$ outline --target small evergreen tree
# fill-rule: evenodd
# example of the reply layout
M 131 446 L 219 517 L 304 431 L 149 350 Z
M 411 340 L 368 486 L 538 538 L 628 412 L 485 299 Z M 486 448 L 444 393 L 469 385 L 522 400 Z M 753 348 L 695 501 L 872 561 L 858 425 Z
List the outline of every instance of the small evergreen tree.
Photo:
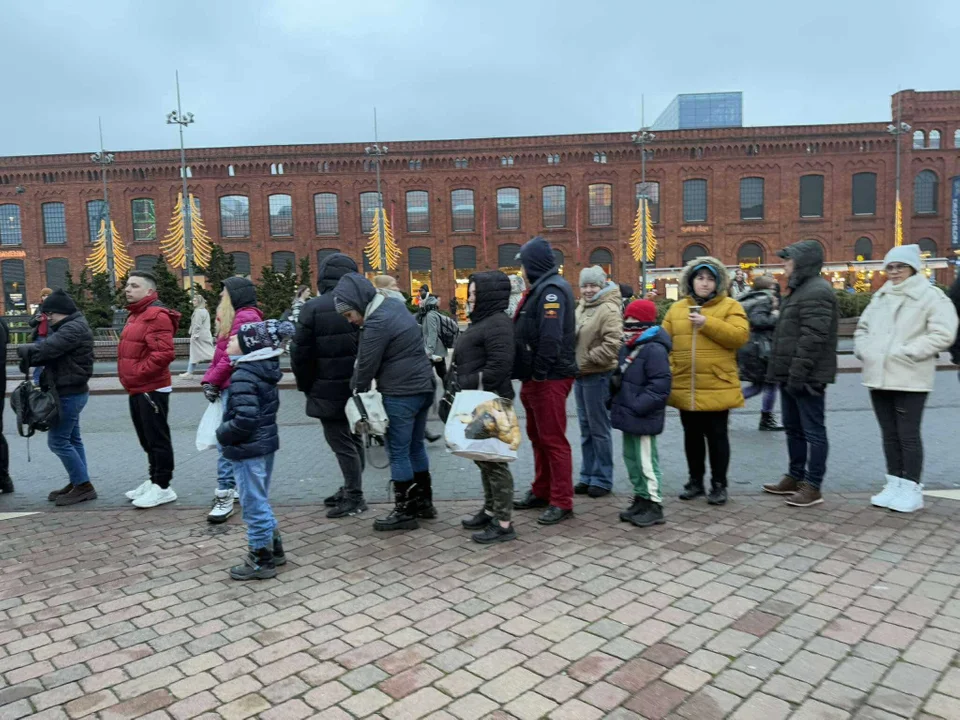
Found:
M 75 302 L 82 313 L 86 316 L 90 305 L 89 296 L 90 287 L 86 268 L 82 268 L 78 280 L 74 281 L 71 273 L 67 273 L 64 290 Z
M 312 289 L 312 276 L 309 257 L 302 257 L 299 262 L 300 273 L 299 284 L 304 285 Z
M 108 328 L 113 326 L 114 320 L 114 312 L 116 305 L 116 296 L 108 275 L 104 273 L 98 273 L 93 275 L 90 285 L 89 295 L 90 299 L 85 315 L 91 328 Z
M 291 306 L 299 282 L 299 278 L 292 265 L 288 264 L 285 272 L 278 272 L 269 266 L 263 266 L 257 289 L 258 303 L 263 313 L 265 319 L 279 319 Z
M 219 303 L 221 290 L 223 281 L 236 274 L 234 257 L 223 250 L 221 246 L 213 243 L 210 262 L 203 270 L 209 288 L 197 289 L 205 299 L 212 318 Z
M 157 281 L 157 290 L 158 296 L 162 303 L 171 309 L 181 313 L 181 319 L 177 333 L 177 337 L 187 337 L 189 332 L 190 319 L 192 312 L 192 304 L 189 291 L 184 289 L 180 278 L 169 270 L 163 256 L 157 262 L 152 271 Z

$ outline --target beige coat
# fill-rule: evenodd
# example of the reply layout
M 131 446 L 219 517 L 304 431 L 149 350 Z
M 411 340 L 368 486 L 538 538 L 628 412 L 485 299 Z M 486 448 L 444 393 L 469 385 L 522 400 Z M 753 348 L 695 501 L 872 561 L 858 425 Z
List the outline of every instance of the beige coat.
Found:
M 610 282 L 589 302 L 582 298 L 576 310 L 576 332 L 577 340 L 576 355 L 578 367 L 581 375 L 586 375 L 612 371 L 617 365 L 618 355 L 622 342 L 623 328 L 621 310 L 622 295 L 616 283 Z
M 190 333 L 190 348 L 189 359 L 190 363 L 208 362 L 212 360 L 215 350 L 212 337 L 210 320 L 210 316 L 207 310 L 201 307 L 194 310 L 191 320 Z
M 953 344 L 958 328 L 958 317 L 953 304 L 941 290 L 930 284 L 925 276 L 917 274 L 895 287 L 889 280 L 873 297 L 860 319 L 854 337 L 854 353 L 863 363 L 862 384 L 873 389 L 926 392 L 933 391 L 937 356 Z

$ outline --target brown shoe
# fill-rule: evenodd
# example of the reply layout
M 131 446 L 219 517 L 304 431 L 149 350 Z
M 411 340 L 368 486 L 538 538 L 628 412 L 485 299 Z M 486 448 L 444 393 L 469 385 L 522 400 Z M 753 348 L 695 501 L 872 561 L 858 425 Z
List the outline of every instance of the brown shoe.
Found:
M 808 483 L 804 482 L 799 484 L 799 488 L 797 492 L 790 496 L 786 501 L 787 505 L 795 507 L 809 507 L 823 502 L 820 490 Z
M 97 494 L 92 484 L 88 482 L 73 487 L 67 492 L 58 496 L 55 501 L 55 506 L 60 507 L 67 506 L 90 500 L 97 498 Z
M 51 491 L 48 495 L 48 501 L 55 502 L 58 497 L 66 494 L 71 491 L 73 487 L 72 483 L 68 482 L 65 487 L 57 490 Z
M 780 495 L 794 495 L 799 489 L 800 483 L 792 477 L 784 474 L 778 483 L 766 484 L 761 487 L 763 491 L 771 494 Z

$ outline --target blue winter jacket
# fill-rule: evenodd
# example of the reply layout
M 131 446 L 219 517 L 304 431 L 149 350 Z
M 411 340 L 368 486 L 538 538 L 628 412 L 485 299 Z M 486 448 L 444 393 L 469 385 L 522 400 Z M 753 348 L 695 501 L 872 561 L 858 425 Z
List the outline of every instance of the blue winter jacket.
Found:
M 658 325 L 645 330 L 634 342 L 628 342 L 620 351 L 617 372 L 631 352 L 639 345 L 640 351 L 622 374 L 620 391 L 613 397 L 611 404 L 611 421 L 614 428 L 633 435 L 657 435 L 663 433 L 666 404 L 671 391 L 672 380 L 669 359 L 672 344 L 670 336 Z
M 277 419 L 279 400 L 277 385 L 282 376 L 277 357 L 282 353 L 278 349 L 273 357 L 237 361 L 233 369 L 227 402 L 222 423 L 217 430 L 217 438 L 222 447 L 223 456 L 230 460 L 241 460 L 269 455 L 279 450 L 279 439 Z

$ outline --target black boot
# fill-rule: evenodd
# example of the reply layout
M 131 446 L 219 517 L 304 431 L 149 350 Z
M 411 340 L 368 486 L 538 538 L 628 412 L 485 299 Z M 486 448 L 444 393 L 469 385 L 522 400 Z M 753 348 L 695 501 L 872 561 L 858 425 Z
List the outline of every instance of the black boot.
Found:
M 645 498 L 639 495 L 634 495 L 633 502 L 629 508 L 621 512 L 619 515 L 620 520 L 624 522 L 629 522 L 632 516 L 640 512 L 645 509 L 646 505 L 649 501 Z
M 759 431 L 783 431 L 784 427 L 779 423 L 776 417 L 773 413 L 761 413 L 761 418 L 758 426 Z
M 629 518 L 629 522 L 638 527 L 644 528 L 665 523 L 661 504 L 648 501 L 644 509 Z
M 4 476 L 0 478 L 0 494 L 8 494 L 14 492 L 14 485 L 12 480 L 8 474 L 4 474 Z
M 429 471 L 415 473 L 413 480 L 414 484 L 410 491 L 410 495 L 415 507 L 415 516 L 422 519 L 435 519 L 437 516 L 437 512 L 432 502 L 432 479 Z
M 685 486 L 679 496 L 679 499 L 684 500 L 691 500 L 705 495 L 705 492 L 703 480 L 695 480 L 691 478 Z
M 725 483 L 719 483 L 714 480 L 711 484 L 711 489 L 707 499 L 708 504 L 713 505 L 724 505 L 727 501 L 727 491 Z
M 286 559 L 285 552 L 283 547 L 281 535 L 278 529 L 275 528 L 273 534 L 273 557 L 275 566 L 281 566 L 286 564 Z
M 417 529 L 420 527 L 417 518 L 414 500 L 408 497 L 410 493 L 412 482 L 394 482 L 395 507 L 392 512 L 384 518 L 379 518 L 374 521 L 374 531 L 387 531 Z
M 342 485 L 334 494 L 324 499 L 324 505 L 329 508 L 336 507 L 345 497 L 344 487 Z
M 243 563 L 230 569 L 230 574 L 233 579 L 238 580 L 268 579 L 276 577 L 277 571 L 274 556 L 270 547 L 257 549 L 249 548 Z

